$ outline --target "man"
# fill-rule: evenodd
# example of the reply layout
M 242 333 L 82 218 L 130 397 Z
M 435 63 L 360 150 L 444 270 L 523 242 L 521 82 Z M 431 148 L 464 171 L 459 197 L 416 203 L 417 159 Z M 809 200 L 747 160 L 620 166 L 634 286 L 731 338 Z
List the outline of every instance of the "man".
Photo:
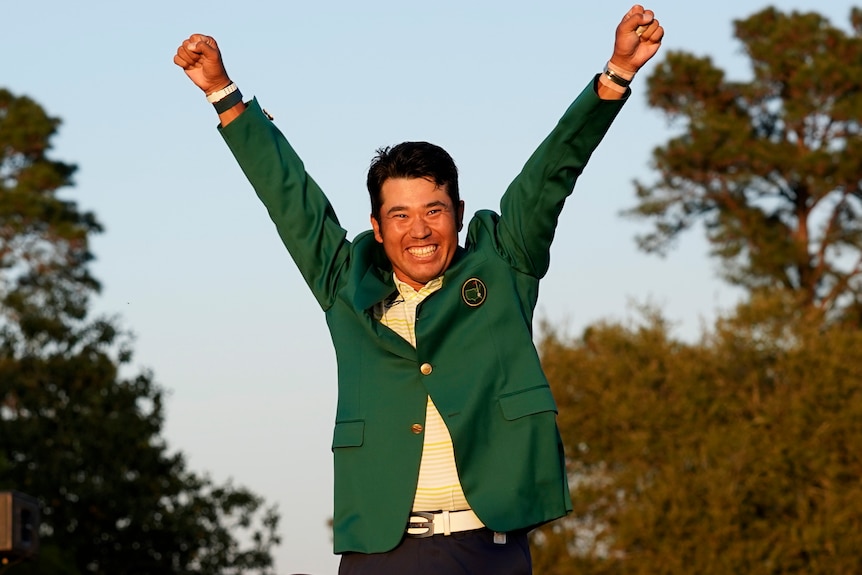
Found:
M 226 73 L 215 39 L 195 33 L 181 44 L 174 59 L 213 104 L 220 117 L 220 132 L 267 209 L 282 239 L 326 315 L 338 362 L 338 401 L 333 441 L 335 469 L 334 551 L 342 555 L 340 574 L 531 573 L 527 531 L 571 511 L 562 445 L 556 425 L 556 406 L 532 341 L 532 317 L 560 210 L 588 159 L 621 108 L 633 75 L 657 52 L 664 32 L 653 13 L 636 4 L 617 26 L 613 54 L 605 69 L 582 92 L 502 196 L 500 214 L 482 210 L 471 219 L 463 248 L 457 241 L 464 213 L 454 162 L 444 150 L 424 142 L 408 142 L 377 151 L 368 174 L 372 229 L 349 242 L 330 205 L 287 141 L 254 99 L 246 104 Z

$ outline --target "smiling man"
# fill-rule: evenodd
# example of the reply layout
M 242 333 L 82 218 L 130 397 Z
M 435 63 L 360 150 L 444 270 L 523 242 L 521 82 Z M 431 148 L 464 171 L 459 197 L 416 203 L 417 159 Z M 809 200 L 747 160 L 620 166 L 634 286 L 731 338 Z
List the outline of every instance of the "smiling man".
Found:
M 455 162 L 442 148 L 425 142 L 408 142 L 379 150 L 367 174 L 372 229 L 348 240 L 329 202 L 283 135 L 255 100 L 246 103 L 226 73 L 217 44 L 211 37 L 194 34 L 180 45 L 174 60 L 206 95 L 219 114 L 221 133 L 269 213 L 281 238 L 326 315 L 338 362 L 338 398 L 332 444 L 335 468 L 334 551 L 342 555 L 340 574 L 530 574 L 528 531 L 571 511 L 563 449 L 556 425 L 556 406 L 532 340 L 532 322 L 540 280 L 548 269 L 550 247 L 560 211 L 589 158 L 621 108 L 634 75 L 657 51 L 664 33 L 653 13 L 635 4 L 616 28 L 613 54 L 602 73 L 592 79 L 503 194 L 499 213 L 479 210 L 470 221 L 463 247 L 457 242 L 464 214 Z
M 442 275 L 454 258 L 458 245 L 458 233 L 462 228 L 464 204 L 457 196 L 457 170 L 451 157 L 439 147 L 423 142 L 407 142 L 390 149 L 380 150 L 369 171 L 368 187 L 372 200 L 371 223 L 375 238 L 382 246 L 396 277 L 418 290 L 430 281 Z M 455 197 L 449 192 L 455 189 Z

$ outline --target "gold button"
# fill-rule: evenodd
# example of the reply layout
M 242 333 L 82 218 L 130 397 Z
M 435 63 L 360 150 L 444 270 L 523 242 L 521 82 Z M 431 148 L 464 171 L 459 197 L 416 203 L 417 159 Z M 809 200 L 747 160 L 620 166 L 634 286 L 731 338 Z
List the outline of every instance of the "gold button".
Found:
M 424 375 L 430 375 L 433 369 L 430 363 L 423 363 L 420 367 L 420 372 Z
M 414 434 L 421 434 L 423 430 L 423 426 L 417 423 L 412 425 L 411 429 Z

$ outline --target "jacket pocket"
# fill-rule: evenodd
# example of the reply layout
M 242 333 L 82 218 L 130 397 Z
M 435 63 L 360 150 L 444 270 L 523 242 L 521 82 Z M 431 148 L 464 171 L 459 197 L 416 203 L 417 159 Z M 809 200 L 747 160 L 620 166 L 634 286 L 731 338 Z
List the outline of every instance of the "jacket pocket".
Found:
M 337 422 L 335 426 L 332 445 L 332 449 L 347 447 L 357 447 L 362 445 L 364 440 L 364 421 L 360 420 L 352 421 Z
M 499 397 L 499 402 L 504 418 L 511 421 L 519 418 L 538 413 L 552 411 L 556 413 L 557 409 L 553 395 L 549 387 L 545 386 L 541 386 Z

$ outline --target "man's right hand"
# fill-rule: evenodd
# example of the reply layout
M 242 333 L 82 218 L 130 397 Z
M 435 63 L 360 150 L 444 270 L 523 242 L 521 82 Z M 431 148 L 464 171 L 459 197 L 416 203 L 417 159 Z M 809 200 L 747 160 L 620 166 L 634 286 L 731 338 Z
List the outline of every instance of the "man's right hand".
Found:
M 224 88 L 229 85 L 231 81 L 225 69 L 218 46 L 214 38 L 199 34 L 193 34 L 180 45 L 174 58 L 174 63 L 181 67 L 196 86 L 208 94 Z

